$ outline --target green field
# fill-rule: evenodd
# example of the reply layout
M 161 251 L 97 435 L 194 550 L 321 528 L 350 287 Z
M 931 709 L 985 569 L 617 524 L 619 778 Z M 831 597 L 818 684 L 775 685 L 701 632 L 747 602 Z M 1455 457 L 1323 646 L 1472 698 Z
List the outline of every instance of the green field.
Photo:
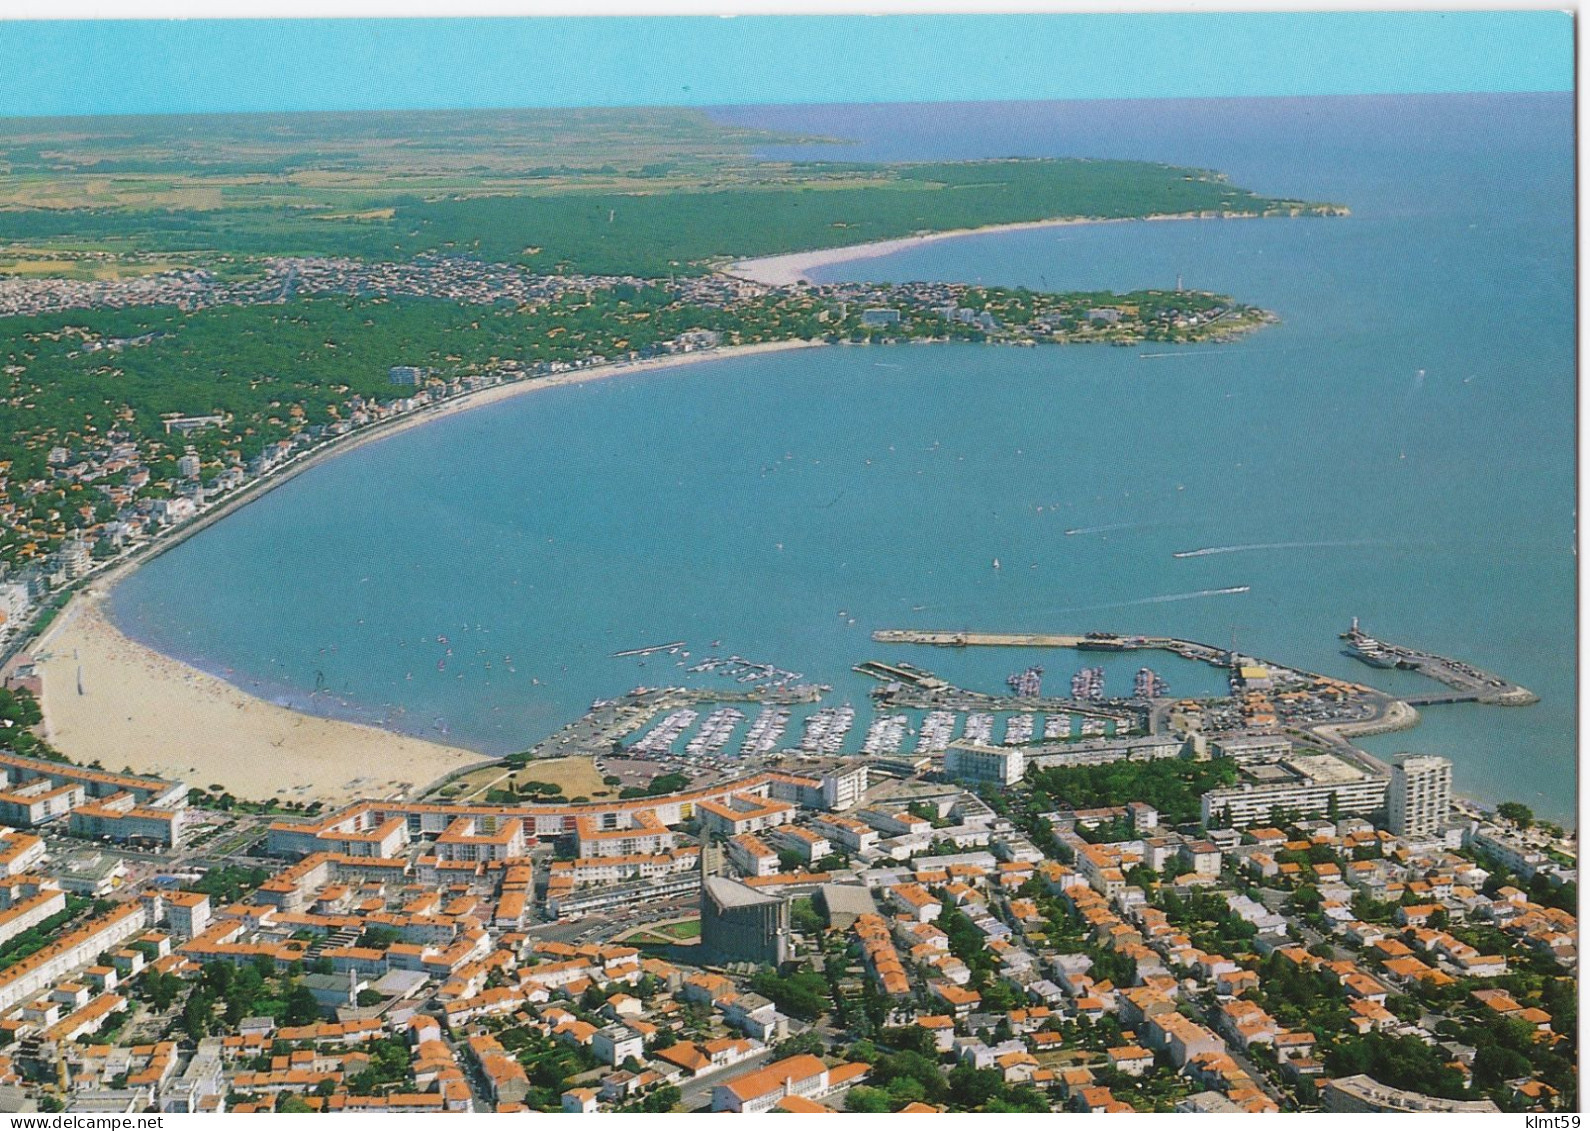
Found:
M 636 946 L 666 946 L 684 944 L 688 945 L 700 939 L 701 925 L 699 919 L 682 922 L 665 924 L 640 930 L 625 937 L 623 941 Z

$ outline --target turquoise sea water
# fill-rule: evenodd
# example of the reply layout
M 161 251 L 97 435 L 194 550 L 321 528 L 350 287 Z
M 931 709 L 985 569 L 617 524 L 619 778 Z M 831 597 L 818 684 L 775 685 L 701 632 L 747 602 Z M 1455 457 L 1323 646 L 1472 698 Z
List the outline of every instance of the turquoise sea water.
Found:
M 848 669 L 863 658 L 905 659 L 988 691 L 1032 661 L 1059 683 L 1083 662 L 1075 653 L 881 648 L 867 634 L 880 627 L 1130 631 L 1184 635 L 1399 691 L 1434 688 L 1414 675 L 1372 671 L 1339 654 L 1337 635 L 1353 615 L 1382 637 L 1473 660 L 1540 693 L 1535 708 L 1430 707 L 1419 730 L 1367 740 L 1378 753 L 1417 748 L 1453 758 L 1459 792 L 1485 799 L 1516 797 L 1557 818 L 1572 814 L 1575 782 L 1573 211 L 1571 104 L 1566 96 L 733 111 L 737 119 L 865 139 L 854 156 L 886 159 L 1082 153 L 1211 165 L 1257 191 L 1344 201 L 1355 213 L 1345 220 L 1141 223 L 1051 229 L 947 241 L 826 270 L 827 278 L 961 279 L 1062 289 L 1186 285 L 1225 291 L 1276 311 L 1284 321 L 1236 345 L 1170 348 L 913 346 L 795 351 L 540 392 L 383 440 L 305 474 L 142 569 L 115 591 L 114 616 L 132 635 L 268 697 L 501 753 L 521 748 L 579 714 L 592 698 L 687 677 L 672 657 L 614 660 L 614 650 L 683 639 L 695 655 L 735 653 L 802 672 L 863 708 L 868 682 Z M 1178 693 L 1216 691 L 1217 672 L 1153 658 Z M 1110 663 L 1111 688 L 1124 691 L 1140 658 Z

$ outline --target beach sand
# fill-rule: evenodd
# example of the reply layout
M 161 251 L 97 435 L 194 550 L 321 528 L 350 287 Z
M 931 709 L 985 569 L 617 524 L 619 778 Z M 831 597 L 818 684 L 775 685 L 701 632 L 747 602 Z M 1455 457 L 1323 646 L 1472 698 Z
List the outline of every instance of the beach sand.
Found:
M 35 651 L 44 679 L 45 738 L 73 761 L 158 775 L 204 789 L 218 784 L 245 800 L 316 800 L 338 803 L 360 797 L 384 797 L 425 787 L 448 772 L 485 760 L 485 755 L 352 723 L 300 714 L 249 695 L 225 681 L 171 659 L 127 638 L 110 623 L 101 609 L 105 591 L 95 588 L 81 594 L 51 627 Z M 77 693 L 80 668 L 84 693 Z
M 109 621 L 102 604 L 110 589 L 146 559 L 147 554 L 113 568 L 78 594 L 30 649 L 43 676 L 44 734 L 71 761 L 158 775 L 204 789 L 216 784 L 244 799 L 318 800 L 330 803 L 416 793 L 452 771 L 491 760 L 486 755 L 354 723 L 303 714 L 257 698 L 226 682 L 129 639 Z M 719 359 L 818 345 L 797 340 L 727 348 L 587 368 L 544 378 L 514 382 L 453 399 L 431 411 L 416 413 L 299 460 L 182 531 L 167 546 L 226 516 L 293 476 L 325 460 L 433 420 L 539 390 Z M 85 692 L 77 693 L 79 667 Z
M 1089 224 L 1141 222 L 1207 218 L 1212 214 L 1180 213 L 1121 219 L 1064 218 L 941 231 L 870 243 L 736 261 L 723 271 L 727 274 L 766 285 L 783 286 L 810 281 L 809 274 L 815 269 L 840 263 L 886 256 L 919 245 L 963 237 Z M 1239 214 L 1229 218 L 1243 218 Z

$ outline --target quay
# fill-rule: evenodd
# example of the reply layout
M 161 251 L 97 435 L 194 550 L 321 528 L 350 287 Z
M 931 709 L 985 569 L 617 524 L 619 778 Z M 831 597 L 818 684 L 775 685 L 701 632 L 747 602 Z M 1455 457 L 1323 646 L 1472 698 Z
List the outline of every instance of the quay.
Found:
M 872 640 L 881 643 L 904 644 L 925 644 L 948 647 L 983 646 L 1016 647 L 1045 647 L 1076 648 L 1085 639 L 1079 636 L 1018 633 L 957 632 L 884 629 L 872 632 Z
M 1539 696 L 1521 686 L 1462 661 L 1376 639 L 1361 631 L 1355 616 L 1348 631 L 1340 635 L 1347 644 L 1346 654 L 1372 667 L 1411 670 L 1453 688 L 1457 694 L 1415 697 L 1406 701 L 1417 705 L 1444 703 L 1471 702 L 1505 706 L 1526 706 L 1539 702 Z
M 1138 650 L 1168 651 L 1184 658 L 1221 667 L 1230 666 L 1230 655 L 1228 651 L 1196 642 L 1177 638 L 1139 635 L 1125 636 L 1113 633 L 1091 632 L 1081 635 L 1067 634 L 1017 633 L 894 629 L 885 629 L 872 632 L 874 642 L 894 644 L 921 644 L 945 647 L 1035 647 L 1060 648 L 1088 651 L 1124 652 Z

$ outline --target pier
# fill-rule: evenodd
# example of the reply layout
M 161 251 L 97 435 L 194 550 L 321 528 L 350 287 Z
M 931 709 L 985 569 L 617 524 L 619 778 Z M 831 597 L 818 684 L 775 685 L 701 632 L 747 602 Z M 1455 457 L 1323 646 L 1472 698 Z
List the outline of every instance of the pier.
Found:
M 640 647 L 624 650 L 613 653 L 614 658 L 641 657 L 664 651 L 672 651 L 683 647 L 687 643 L 681 640 L 667 643 Z
M 1403 697 L 1402 701 L 1413 707 L 1421 707 L 1435 705 L 1482 702 L 1481 698 L 1478 693 L 1452 692 L 1418 696 L 1411 696 Z
M 872 639 L 878 643 L 931 645 L 943 647 L 1038 647 L 1071 649 L 1083 651 L 1122 652 L 1140 650 L 1167 651 L 1187 659 L 1222 667 L 1230 665 L 1230 654 L 1225 650 L 1196 642 L 1176 638 L 1138 635 L 1124 636 L 1115 633 L 1091 632 L 1082 635 L 1068 634 L 1015 633 L 896 629 L 885 629 L 872 632 Z
M 925 644 L 948 647 L 983 646 L 1012 647 L 1043 647 L 1076 648 L 1086 639 L 1079 636 L 1022 633 L 957 632 L 885 629 L 876 631 L 872 635 L 873 640 L 880 643 L 907 644 Z
M 1441 703 L 1473 702 L 1506 706 L 1526 706 L 1539 702 L 1539 697 L 1528 689 L 1465 662 L 1373 638 L 1361 631 L 1354 617 L 1351 627 L 1340 637 L 1348 643 L 1347 654 L 1372 667 L 1410 670 L 1453 688 L 1457 694 L 1415 697 L 1405 700 L 1413 705 L 1431 705 Z

